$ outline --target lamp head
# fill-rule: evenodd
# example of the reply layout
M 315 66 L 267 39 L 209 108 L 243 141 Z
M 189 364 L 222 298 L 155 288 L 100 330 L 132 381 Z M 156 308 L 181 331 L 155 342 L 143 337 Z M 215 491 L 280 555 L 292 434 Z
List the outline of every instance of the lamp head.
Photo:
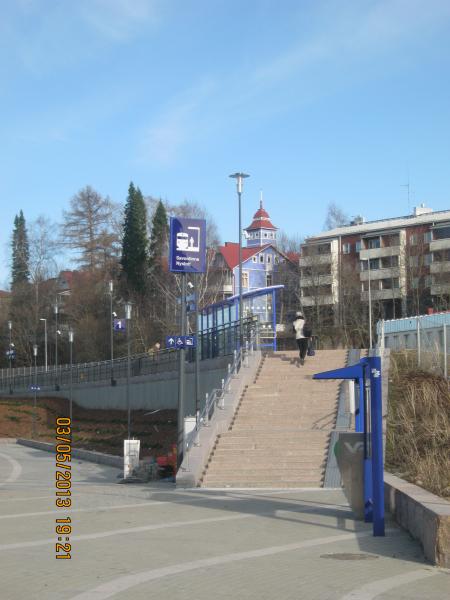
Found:
M 240 193 L 242 192 L 242 183 L 244 178 L 248 178 L 250 176 L 249 175 L 242 172 L 237 172 L 231 175 L 228 177 L 236 179 L 237 187 L 237 192 Z

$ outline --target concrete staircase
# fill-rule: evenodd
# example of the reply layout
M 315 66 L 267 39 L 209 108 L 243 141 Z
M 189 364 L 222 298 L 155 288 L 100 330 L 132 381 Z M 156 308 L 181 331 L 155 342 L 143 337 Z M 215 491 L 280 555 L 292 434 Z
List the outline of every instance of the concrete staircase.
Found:
M 315 487 L 322 486 L 331 429 L 335 426 L 337 408 L 339 381 L 313 381 L 312 374 L 345 366 L 347 350 L 324 350 L 316 352 L 316 357 L 307 357 L 305 365 L 300 366 L 297 351 L 278 352 L 264 357 L 254 382 L 245 389 L 229 430 L 218 437 L 200 483 L 204 487 Z

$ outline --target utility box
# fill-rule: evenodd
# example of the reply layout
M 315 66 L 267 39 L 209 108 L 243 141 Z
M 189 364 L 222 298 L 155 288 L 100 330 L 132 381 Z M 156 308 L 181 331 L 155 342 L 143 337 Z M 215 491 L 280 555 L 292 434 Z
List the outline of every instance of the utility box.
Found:
M 344 490 L 347 499 L 357 520 L 364 520 L 364 434 L 351 432 L 338 432 L 338 439 L 334 447 L 334 451 L 341 476 L 341 480 Z
M 124 440 L 124 480 L 132 476 L 133 471 L 139 467 L 140 440 L 130 439 L 132 440 Z

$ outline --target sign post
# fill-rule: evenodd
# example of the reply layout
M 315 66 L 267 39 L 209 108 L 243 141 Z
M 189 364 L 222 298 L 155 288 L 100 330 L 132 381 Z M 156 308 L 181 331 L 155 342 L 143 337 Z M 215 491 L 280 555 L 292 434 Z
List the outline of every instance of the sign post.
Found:
M 186 273 L 203 273 L 206 269 L 206 221 L 202 219 L 194 219 L 170 217 L 170 225 L 169 264 L 170 271 L 181 275 L 180 335 L 182 339 L 179 348 L 179 366 L 177 447 L 177 466 L 181 465 L 184 453 L 184 425 L 185 409 L 184 405 L 185 393 L 185 349 L 187 344 L 186 285 Z

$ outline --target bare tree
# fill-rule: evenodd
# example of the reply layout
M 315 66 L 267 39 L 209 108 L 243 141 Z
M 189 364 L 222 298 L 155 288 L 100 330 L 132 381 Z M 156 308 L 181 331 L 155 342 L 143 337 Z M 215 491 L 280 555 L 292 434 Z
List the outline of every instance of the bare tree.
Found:
M 118 241 L 117 234 L 113 229 L 113 209 L 109 198 L 103 197 L 90 186 L 86 186 L 70 199 L 70 211 L 64 211 L 64 222 L 62 226 L 62 244 L 77 251 L 78 255 L 75 260 L 84 269 L 108 268 L 117 254 L 117 245 Z
M 324 230 L 331 230 L 336 228 L 341 227 L 349 223 L 349 217 L 336 203 L 332 202 L 327 206 L 327 211 L 326 218 L 324 224 Z

